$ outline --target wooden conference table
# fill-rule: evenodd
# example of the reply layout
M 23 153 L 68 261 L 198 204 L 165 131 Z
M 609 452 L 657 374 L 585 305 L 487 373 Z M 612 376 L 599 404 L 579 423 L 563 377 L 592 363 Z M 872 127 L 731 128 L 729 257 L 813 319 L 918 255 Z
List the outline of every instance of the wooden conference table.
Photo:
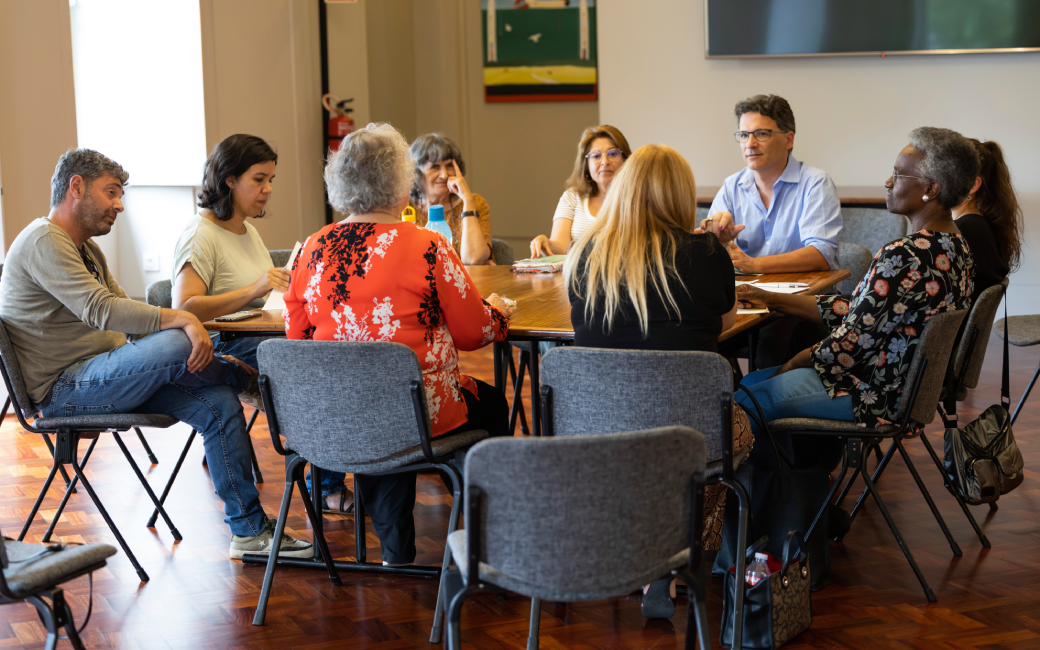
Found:
M 570 308 L 562 274 L 515 274 L 509 266 L 470 266 L 466 269 L 484 297 L 494 292 L 517 301 L 517 310 L 510 320 L 509 341 L 528 342 L 532 361 L 530 367 L 532 396 L 531 431 L 536 435 L 540 435 L 540 400 L 538 396 L 538 341 L 573 342 L 574 334 L 570 319 Z M 268 310 L 260 317 L 232 323 L 205 322 L 206 329 L 230 338 L 284 334 L 284 321 L 279 310 Z M 804 293 L 823 293 L 852 274 L 847 269 L 829 271 L 771 274 L 754 277 L 738 276 L 738 280 L 755 280 L 763 282 L 803 282 L 809 285 Z M 744 333 L 753 335 L 760 325 L 779 315 L 775 313 L 738 315 L 735 325 L 721 334 L 718 340 L 723 341 Z M 495 385 L 505 391 L 506 354 L 512 354 L 508 343 L 495 344 Z

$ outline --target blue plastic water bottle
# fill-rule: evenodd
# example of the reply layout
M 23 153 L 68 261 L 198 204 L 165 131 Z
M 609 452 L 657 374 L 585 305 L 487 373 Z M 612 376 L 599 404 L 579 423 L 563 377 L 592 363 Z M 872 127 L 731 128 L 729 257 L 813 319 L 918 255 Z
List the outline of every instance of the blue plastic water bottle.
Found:
M 444 206 L 440 205 L 433 205 L 428 208 L 428 220 L 425 228 L 432 230 L 441 234 L 454 246 L 452 229 L 445 220 Z

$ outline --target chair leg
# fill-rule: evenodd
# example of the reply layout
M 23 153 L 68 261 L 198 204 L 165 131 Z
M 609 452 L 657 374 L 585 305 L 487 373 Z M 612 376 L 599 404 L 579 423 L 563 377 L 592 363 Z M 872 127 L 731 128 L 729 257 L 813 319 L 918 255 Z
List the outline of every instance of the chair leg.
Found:
M 539 650 L 540 619 L 541 599 L 534 596 L 531 600 L 531 606 L 528 638 L 527 643 L 527 650 Z
M 896 448 L 894 442 L 889 448 L 879 463 L 872 476 L 872 483 L 878 481 L 883 472 L 891 461 Z M 850 526 L 863 506 L 867 496 L 868 491 L 865 487 L 850 514 Z M 865 478 L 866 475 L 866 454 L 864 454 L 863 461 L 864 465 L 860 468 Z M 835 540 L 840 542 L 844 536 Z
M 259 409 L 254 409 L 246 428 L 247 441 L 248 441 L 254 479 L 254 483 L 261 484 L 264 482 L 263 476 L 260 470 L 253 442 L 249 435 L 250 431 L 260 412 Z
M 34 595 L 25 599 L 36 608 L 38 615 L 46 630 L 47 636 L 44 646 L 46 650 L 55 650 L 58 638 L 57 633 L 58 626 L 57 616 L 49 604 L 38 595 Z
M 933 449 L 923 430 L 920 436 L 923 443 L 944 480 L 944 484 L 957 501 L 984 548 L 991 548 L 990 542 L 979 526 L 960 494 L 950 485 L 941 461 Z
M 288 515 L 294 487 L 294 475 L 297 469 L 298 465 L 306 462 L 302 457 L 286 458 L 285 481 L 282 500 L 276 522 L 273 540 L 281 540 Z M 267 606 L 277 562 L 279 543 L 275 541 L 269 554 L 257 607 L 252 623 L 255 627 L 264 625 Z
M 178 541 L 183 540 L 181 535 L 169 516 L 162 504 L 156 496 L 150 485 L 133 458 L 125 444 L 118 433 L 113 432 L 113 436 L 117 444 L 129 463 L 142 486 L 169 528 L 174 539 Z
M 1011 417 L 1011 424 L 1013 425 L 1017 418 L 1022 407 L 1026 401 L 1037 380 L 1040 375 L 1040 366 L 1039 364 L 1025 391 L 1014 411 Z
M 303 469 L 306 463 L 304 461 L 299 463 L 295 470 L 295 480 L 300 493 L 309 519 L 315 534 L 315 544 L 320 551 L 328 571 L 331 583 L 336 586 L 341 586 L 342 582 L 337 570 L 322 529 L 317 524 L 322 514 L 317 512 L 315 508 L 305 482 Z M 280 540 L 280 536 L 274 539 Z
M 848 469 L 847 452 L 842 459 L 842 467 L 838 477 L 833 483 L 820 509 L 805 533 L 804 540 L 808 543 L 812 536 L 824 512 L 829 508 L 833 495 L 837 488 L 843 481 Z
M 194 428 L 190 434 L 184 447 L 175 465 L 172 473 L 165 486 L 159 499 L 159 503 L 164 505 L 165 501 L 180 470 L 197 432 Z M 154 509 L 152 514 L 146 524 L 148 528 L 154 527 L 159 514 L 158 509 Z
M 60 465 L 55 461 L 36 500 L 29 513 L 16 541 L 22 541 L 25 537 L 30 528 L 34 518 L 38 512 L 55 476 Z
M 703 571 L 695 574 L 685 570 L 682 574 L 687 584 L 688 602 L 686 633 L 684 648 L 688 650 L 694 650 L 694 633 L 696 633 L 700 650 L 711 650 L 712 646 L 706 607 L 706 597 Z M 739 648 L 734 639 L 733 648 Z
M 445 591 L 444 601 L 446 610 L 445 614 L 447 631 L 447 639 L 446 650 L 460 650 L 461 644 L 461 610 L 464 603 L 473 590 L 466 588 L 462 581 L 461 574 L 457 568 L 445 573 L 445 579 L 441 581 Z
M 8 396 L 5 401 L 2 411 L 0 411 L 0 420 L 5 418 L 11 405 L 11 398 L 12 397 Z
M 75 490 L 75 486 L 79 478 L 74 476 L 70 482 L 54 515 L 44 535 L 41 540 L 44 543 L 49 543 L 57 523 L 63 512 L 71 495 Z M 81 466 L 85 467 L 99 438 L 94 438 L 90 442 L 81 462 Z
M 877 505 L 921 585 L 929 602 L 937 602 L 936 598 L 899 531 L 896 525 L 868 473 L 863 471 L 862 476 L 872 497 Z M 865 462 L 865 450 L 861 456 L 860 463 Z
M 736 576 L 743 576 L 746 568 L 747 535 L 749 516 L 750 500 L 746 491 L 741 484 L 734 480 L 725 479 L 721 482 L 735 493 L 738 499 L 739 518 L 735 557 L 736 561 Z M 743 616 L 744 590 L 744 580 L 736 580 L 736 587 L 734 617 L 734 631 L 733 648 L 742 648 Z
M 48 434 L 41 434 L 42 437 L 53 459 L 55 450 Z M 71 480 L 64 466 L 60 464 L 58 467 L 65 483 L 66 488 L 69 488 Z M 77 493 L 74 487 L 72 487 L 73 494 Z
M 367 558 L 366 529 L 365 520 L 365 512 L 363 499 L 359 489 L 355 489 L 355 510 L 354 514 L 355 526 L 355 560 L 359 563 L 364 563 Z M 312 464 L 312 483 L 318 480 L 314 474 L 314 467 Z M 357 488 L 357 484 L 355 479 L 355 488 Z
M 539 376 L 540 374 L 540 354 L 538 341 L 529 341 L 529 380 L 531 387 L 531 404 L 532 408 L 531 427 L 532 435 L 537 436 L 542 436 L 541 423 L 541 415 L 540 382 Z
M 947 539 L 954 556 L 959 557 L 963 555 L 962 550 L 954 539 L 940 512 L 939 512 L 932 499 L 929 492 L 921 479 L 911 459 L 900 441 L 897 437 L 894 442 L 900 454 L 911 473 L 932 513 Z
M 437 467 L 447 473 L 451 479 L 453 496 L 452 504 L 446 536 L 457 530 L 460 510 L 463 499 L 462 493 L 463 481 L 458 469 L 454 465 L 444 464 Z M 434 621 L 431 630 L 430 643 L 441 643 L 443 619 L 443 611 L 442 604 L 444 597 L 443 590 L 439 587 Z M 444 556 L 442 561 L 441 570 L 442 574 L 450 568 L 452 558 L 449 545 L 446 538 Z
M 148 575 L 139 563 L 136 557 L 131 550 L 85 476 L 79 463 L 74 460 L 71 463 L 76 474 L 83 485 L 95 506 L 116 538 L 117 542 L 133 565 L 138 575 L 142 582 L 146 582 L 150 579 Z
M 509 424 L 510 432 L 514 434 L 517 418 L 519 415 L 521 430 L 524 435 L 530 435 L 527 423 L 524 407 L 522 401 L 522 391 L 525 371 L 527 367 L 529 355 L 526 351 L 521 350 L 519 356 L 519 370 L 514 365 L 512 354 L 508 358 L 508 365 L 513 384 L 513 400 L 510 409 Z
M 138 438 L 145 450 L 151 464 L 155 465 L 159 462 L 149 445 L 139 427 L 134 427 L 134 429 Z
M 75 620 L 71 610 L 64 596 L 63 590 L 56 588 L 52 592 L 52 604 L 57 620 L 58 624 L 63 625 L 68 639 L 75 650 L 85 650 L 75 625 Z

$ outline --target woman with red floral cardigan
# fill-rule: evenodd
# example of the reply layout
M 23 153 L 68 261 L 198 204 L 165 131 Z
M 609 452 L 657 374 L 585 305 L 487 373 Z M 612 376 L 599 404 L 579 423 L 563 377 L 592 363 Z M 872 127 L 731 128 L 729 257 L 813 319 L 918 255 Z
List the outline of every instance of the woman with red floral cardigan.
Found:
M 505 338 L 512 309 L 495 293 L 483 300 L 450 243 L 439 234 L 399 220 L 409 198 L 408 192 L 414 173 L 407 142 L 390 124 L 371 124 L 345 138 L 339 150 L 331 156 L 324 172 L 330 203 L 348 218 L 328 226 L 308 238 L 293 264 L 289 290 L 285 293 L 287 338 L 354 341 L 390 341 L 405 344 L 416 352 L 423 374 L 428 410 L 434 437 L 482 428 L 492 435 L 509 435 L 507 424 L 508 407 L 503 393 L 458 371 L 458 350 L 474 350 Z M 381 542 L 384 565 L 410 564 L 415 558 L 413 509 L 415 498 L 415 475 L 355 476 L 355 484 Z
M 744 377 L 741 384 L 753 392 L 767 420 L 795 417 L 812 417 L 852 421 L 868 427 L 893 421 L 916 345 L 929 317 L 942 312 L 970 308 L 974 262 L 970 251 L 953 220 L 951 209 L 965 200 L 979 171 L 979 157 L 971 143 L 961 135 L 947 129 L 924 127 L 910 132 L 910 143 L 898 155 L 892 176 L 886 181 L 888 211 L 909 217 L 913 233 L 882 247 L 852 296 L 807 296 L 770 293 L 747 285 L 736 288 L 741 305 L 763 307 L 823 323 L 832 331 L 827 338 L 795 356 L 783 366 L 756 371 Z M 771 445 L 756 445 L 748 459 L 756 471 L 756 485 L 768 486 L 776 462 Z M 813 465 L 819 442 L 813 439 L 796 451 L 789 435 L 774 430 L 774 440 L 798 466 Z M 734 399 L 752 408 L 749 398 L 741 390 Z M 752 517 L 764 495 L 752 494 Z

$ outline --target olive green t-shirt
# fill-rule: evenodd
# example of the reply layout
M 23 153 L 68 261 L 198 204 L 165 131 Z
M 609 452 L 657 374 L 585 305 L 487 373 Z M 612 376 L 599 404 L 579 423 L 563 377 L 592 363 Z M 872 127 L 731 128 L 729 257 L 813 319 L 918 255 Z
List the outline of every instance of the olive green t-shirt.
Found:
M 172 282 L 176 284 L 177 276 L 185 264 L 190 262 L 194 270 L 207 285 L 207 295 L 219 295 L 254 283 L 273 266 L 270 254 L 256 229 L 249 223 L 245 222 L 246 234 L 240 235 L 229 232 L 200 215 L 194 219 L 180 236 L 175 249 Z M 267 296 L 249 302 L 246 308 L 262 308 Z

